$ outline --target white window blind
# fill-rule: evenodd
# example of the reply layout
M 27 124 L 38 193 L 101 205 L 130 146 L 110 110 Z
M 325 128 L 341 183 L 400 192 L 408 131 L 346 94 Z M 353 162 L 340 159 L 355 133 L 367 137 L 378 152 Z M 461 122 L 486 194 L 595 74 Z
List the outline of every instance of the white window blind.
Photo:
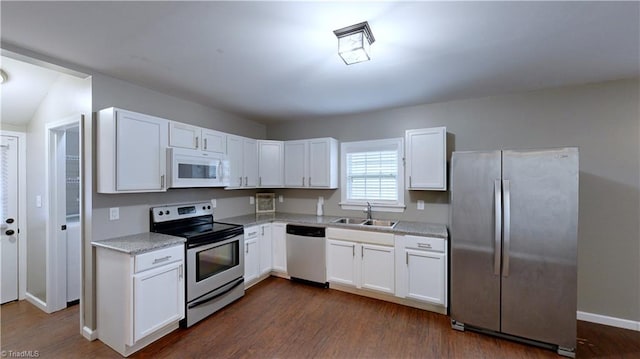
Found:
M 398 153 L 396 149 L 395 151 L 376 151 L 348 153 L 346 157 L 348 200 L 353 201 L 385 201 L 396 202 L 398 199 Z
M 343 209 L 354 210 L 360 210 L 369 202 L 374 206 L 374 210 L 397 212 L 404 210 L 404 176 L 402 159 L 404 155 L 403 138 L 392 138 L 388 139 L 353 142 L 342 142 L 341 147 L 341 205 Z

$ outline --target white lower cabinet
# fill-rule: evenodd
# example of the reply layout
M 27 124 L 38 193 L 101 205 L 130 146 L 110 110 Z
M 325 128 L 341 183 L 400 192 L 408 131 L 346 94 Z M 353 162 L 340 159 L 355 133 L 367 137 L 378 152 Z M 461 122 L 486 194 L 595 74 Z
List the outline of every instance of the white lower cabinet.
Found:
M 446 240 L 441 238 L 408 236 L 396 236 L 396 271 L 397 275 L 396 279 L 397 287 L 396 296 L 403 298 L 408 298 L 447 307 L 447 269 Z
M 259 226 L 253 226 L 244 228 L 245 252 L 244 255 L 245 272 L 244 276 L 245 282 L 245 287 L 258 278 L 260 270 L 260 255 L 258 245 L 258 238 L 260 229 Z
M 272 237 L 271 228 L 272 230 L 271 224 L 264 224 L 259 226 L 260 228 L 260 232 L 258 241 L 259 247 L 260 257 L 259 261 L 260 275 L 268 274 L 272 271 L 273 251 Z
M 394 256 L 394 247 L 365 244 L 361 244 L 361 284 L 362 288 L 393 294 L 395 289 Z
M 96 257 L 97 333 L 100 340 L 124 356 L 128 356 L 177 328 L 180 320 L 185 317 L 184 246 L 183 244 L 136 255 L 132 255 L 101 247 L 96 247 Z
M 392 234 L 330 228 L 327 231 L 327 280 L 331 283 L 339 284 L 391 294 L 395 293 L 395 259 Z
M 272 270 L 277 273 L 287 275 L 287 262 L 286 239 L 286 223 L 275 222 L 271 224 L 272 246 L 273 244 L 272 255 Z

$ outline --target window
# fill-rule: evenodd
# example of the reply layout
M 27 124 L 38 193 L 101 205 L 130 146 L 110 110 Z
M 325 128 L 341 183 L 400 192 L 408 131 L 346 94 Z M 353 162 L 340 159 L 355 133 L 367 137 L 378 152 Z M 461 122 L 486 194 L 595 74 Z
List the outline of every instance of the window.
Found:
M 341 143 L 341 157 L 342 168 L 341 175 L 342 200 L 341 205 L 343 209 L 354 209 L 361 210 L 369 201 L 376 210 L 397 212 L 404 210 L 403 142 L 402 138 Z

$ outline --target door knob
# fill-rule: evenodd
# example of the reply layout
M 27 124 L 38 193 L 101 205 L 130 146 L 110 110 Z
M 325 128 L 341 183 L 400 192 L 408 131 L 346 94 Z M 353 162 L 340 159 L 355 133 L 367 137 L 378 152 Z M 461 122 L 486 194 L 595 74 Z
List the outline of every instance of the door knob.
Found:
M 11 236 L 15 234 L 15 231 L 10 229 L 9 231 L 8 229 L 5 233 L 6 235 Z
M 13 218 L 8 218 L 7 220 L 6 218 L 6 223 L 11 224 L 15 221 L 14 220 Z

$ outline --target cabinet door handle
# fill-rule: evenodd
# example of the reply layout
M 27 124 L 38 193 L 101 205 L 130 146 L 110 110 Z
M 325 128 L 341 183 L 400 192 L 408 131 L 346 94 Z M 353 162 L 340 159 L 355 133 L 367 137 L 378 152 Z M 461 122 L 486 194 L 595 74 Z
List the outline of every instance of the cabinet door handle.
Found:
M 246 248 L 245 252 L 248 253 L 249 253 L 249 249 L 248 244 L 247 242 L 245 245 Z
M 407 252 L 405 252 L 406 256 L 406 264 L 408 267 L 409 263 L 409 253 Z
M 161 189 L 164 189 L 165 185 L 165 175 L 161 175 L 160 177 L 161 185 Z
M 412 188 L 412 178 L 413 177 L 409 176 L 409 188 Z
M 302 180 L 302 185 L 304 188 L 305 184 L 305 178 L 303 175 Z
M 239 180 L 239 187 L 243 186 L 242 185 L 242 178 L 240 175 Z
M 167 256 L 163 257 L 154 259 L 153 263 L 151 264 L 155 264 L 167 261 L 172 257 L 170 256 Z
M 417 245 L 419 248 L 430 249 L 433 247 L 429 244 L 422 243 L 418 243 L 418 245 Z
M 199 145 L 199 143 L 198 145 L 199 139 L 197 135 L 195 138 L 195 148 L 198 149 Z
M 248 186 L 248 177 L 246 176 L 244 177 L 245 181 L 245 186 Z
M 355 245 L 352 245 L 352 256 L 355 257 Z
M 182 263 L 179 267 L 179 278 L 182 279 L 183 277 L 183 267 Z
M 361 258 L 364 258 L 364 247 L 361 247 Z
M 207 150 L 207 146 L 208 148 L 207 143 L 207 138 L 202 139 L 204 140 L 204 150 Z
M 261 229 L 261 235 L 264 236 L 264 226 L 262 226 Z
M 261 177 L 259 177 L 259 179 L 258 183 L 259 181 L 258 186 L 261 187 L 262 186 Z
M 309 177 L 308 180 L 308 186 L 311 187 L 311 177 Z

